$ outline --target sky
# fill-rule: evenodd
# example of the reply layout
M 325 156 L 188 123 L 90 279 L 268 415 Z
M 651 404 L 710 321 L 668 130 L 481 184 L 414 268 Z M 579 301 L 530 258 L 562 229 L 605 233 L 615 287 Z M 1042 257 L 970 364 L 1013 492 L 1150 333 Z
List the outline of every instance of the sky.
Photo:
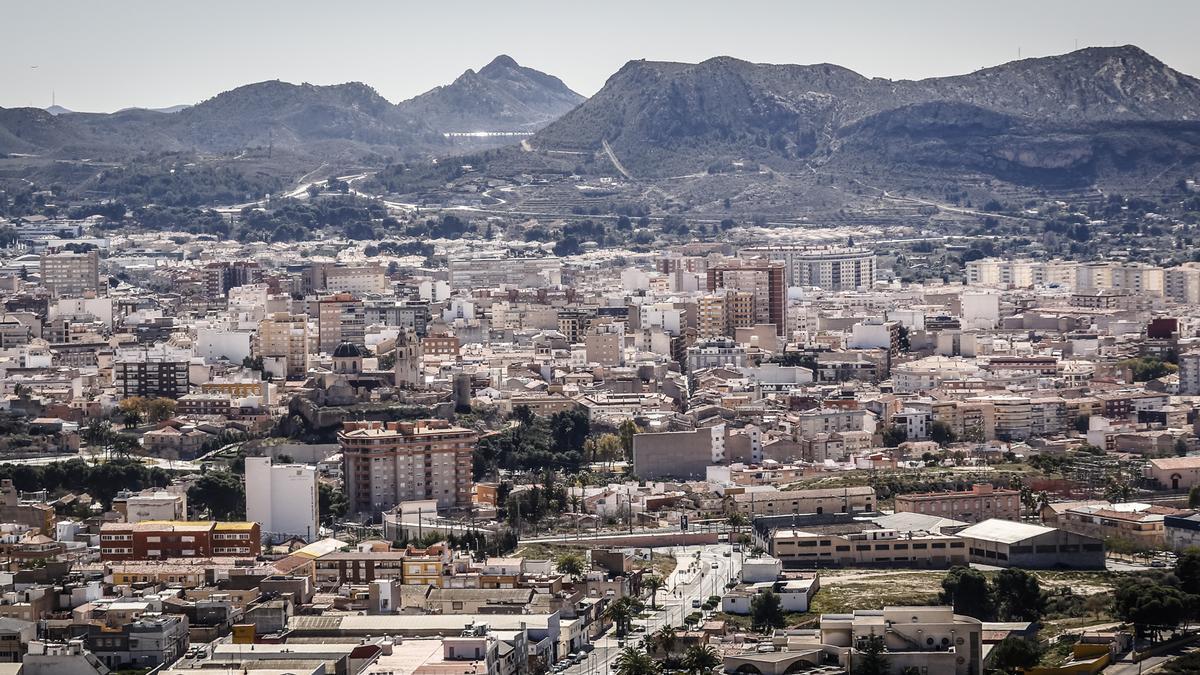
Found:
M 1076 47 L 1136 44 L 1179 71 L 1200 77 L 1200 53 L 1194 33 L 1200 22 L 1200 3 L 1195 0 L 1003 0 L 822 1 L 708 0 L 508 0 L 504 2 L 309 0 L 114 0 L 10 2 L 6 2 L 0 49 L 0 107 L 60 105 L 77 111 L 111 111 L 127 107 L 160 107 L 198 102 L 237 86 L 270 79 L 326 85 L 361 80 L 395 103 L 451 81 L 468 68 L 478 69 L 503 52 L 525 65 L 553 74 L 582 94 L 591 95 L 629 59 L 697 62 L 719 54 L 766 63 L 835 63 L 872 77 L 907 79 L 958 74 L 1013 60 L 1069 52 Z

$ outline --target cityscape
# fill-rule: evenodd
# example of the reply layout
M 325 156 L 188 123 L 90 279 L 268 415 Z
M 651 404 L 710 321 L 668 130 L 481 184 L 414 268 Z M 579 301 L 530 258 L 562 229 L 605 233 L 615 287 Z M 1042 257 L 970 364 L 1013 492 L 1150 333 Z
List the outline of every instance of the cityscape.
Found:
M 1200 80 L 1151 55 L 1178 45 L 1168 30 L 1144 45 L 1086 44 L 916 79 L 829 65 L 780 65 L 729 57 L 657 61 L 609 44 L 625 65 L 580 93 L 565 84 L 593 78 L 571 57 L 557 77 L 503 55 L 395 104 L 367 84 L 247 83 L 176 106 L 75 111 L 57 91 L 45 106 L 0 99 L 0 675 L 644 675 L 662 673 L 769 675 L 1181 675 L 1200 671 Z M 732 53 L 757 54 L 740 20 L 796 11 L 758 0 L 727 13 Z M 78 51 L 4 74 L 17 93 L 60 59 L 87 72 Z M 528 20 L 547 33 L 573 25 L 556 11 Z M 1166 3 L 1145 12 L 1164 23 L 1195 10 Z M 1104 3 L 1095 15 L 1118 32 L 1121 13 Z M 211 65 L 242 84 L 239 68 L 220 58 Z M 447 49 L 428 58 L 457 66 L 466 57 Z M 147 19 L 165 22 L 182 8 L 158 8 Z M 360 3 L 382 21 L 399 10 Z

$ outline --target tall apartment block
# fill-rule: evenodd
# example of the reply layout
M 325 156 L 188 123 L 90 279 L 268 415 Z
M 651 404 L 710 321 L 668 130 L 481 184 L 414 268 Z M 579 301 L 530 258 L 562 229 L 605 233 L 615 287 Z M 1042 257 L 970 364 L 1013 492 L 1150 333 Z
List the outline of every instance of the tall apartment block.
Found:
M 350 293 L 337 293 L 320 298 L 318 316 L 318 348 L 321 353 L 331 354 L 339 344 L 346 342 L 365 347 L 365 311 L 363 302 Z
M 113 360 L 113 380 L 118 398 L 140 397 L 151 398 L 159 397 L 175 399 L 188 393 L 190 354 L 185 351 L 172 348 L 164 344 L 154 347 L 119 349 Z
M 95 250 L 84 253 L 51 253 L 43 254 L 40 260 L 42 285 L 48 289 L 53 297 L 79 297 L 89 292 L 98 293 L 100 288 L 100 281 L 98 255 Z
M 760 259 L 750 260 L 735 260 L 708 267 L 707 280 L 708 291 L 728 290 L 739 292 L 727 297 L 726 314 L 734 328 L 751 326 L 757 324 L 774 324 L 778 336 L 786 332 L 786 290 L 784 268 L 781 264 Z
M 308 350 L 309 346 L 308 317 L 302 314 L 275 313 L 262 320 L 259 324 L 255 354 L 267 358 L 284 357 L 286 364 L 285 370 L 287 379 L 299 379 L 304 377 L 307 371 Z
M 431 419 L 412 422 L 345 422 L 339 437 L 343 458 L 343 473 L 350 510 L 357 513 L 372 513 L 389 510 L 404 501 L 436 500 L 439 510 L 466 509 L 471 505 L 472 457 L 479 435 L 473 430 L 452 426 L 446 420 Z

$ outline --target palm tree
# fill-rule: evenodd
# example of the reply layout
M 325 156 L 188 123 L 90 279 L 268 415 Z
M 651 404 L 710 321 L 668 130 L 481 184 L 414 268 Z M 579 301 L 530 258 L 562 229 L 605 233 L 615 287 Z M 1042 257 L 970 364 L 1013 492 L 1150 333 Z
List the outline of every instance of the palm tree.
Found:
M 618 637 L 624 636 L 628 631 L 635 616 L 640 613 L 643 607 L 642 603 L 635 598 L 627 596 L 611 602 L 605 610 L 606 617 L 614 623 Z
M 710 672 L 715 668 L 721 664 L 721 659 L 715 649 L 710 646 L 704 645 L 694 645 L 687 650 L 682 660 L 682 664 L 689 673 L 696 674 Z
M 663 653 L 663 657 L 670 658 L 675 649 L 678 639 L 675 629 L 669 626 L 664 626 L 652 635 L 652 640 Z
M 665 586 L 665 583 L 661 577 L 654 575 L 645 577 L 642 581 L 643 588 L 649 590 L 651 594 L 652 609 L 657 609 L 656 604 L 656 593 Z
M 625 647 L 618 654 L 614 663 L 614 672 L 618 675 L 656 675 L 661 672 L 659 664 L 647 654 L 632 647 Z

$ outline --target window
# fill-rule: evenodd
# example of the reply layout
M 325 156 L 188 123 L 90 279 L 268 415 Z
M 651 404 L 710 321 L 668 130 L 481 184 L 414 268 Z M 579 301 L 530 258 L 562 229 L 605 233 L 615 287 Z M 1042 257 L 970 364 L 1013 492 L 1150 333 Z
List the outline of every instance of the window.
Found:
M 951 542 L 950 544 L 950 548 L 955 549 L 961 549 L 965 547 L 965 544 L 962 542 Z
M 945 549 L 946 547 L 946 543 L 936 542 L 931 544 L 931 548 L 934 549 Z

